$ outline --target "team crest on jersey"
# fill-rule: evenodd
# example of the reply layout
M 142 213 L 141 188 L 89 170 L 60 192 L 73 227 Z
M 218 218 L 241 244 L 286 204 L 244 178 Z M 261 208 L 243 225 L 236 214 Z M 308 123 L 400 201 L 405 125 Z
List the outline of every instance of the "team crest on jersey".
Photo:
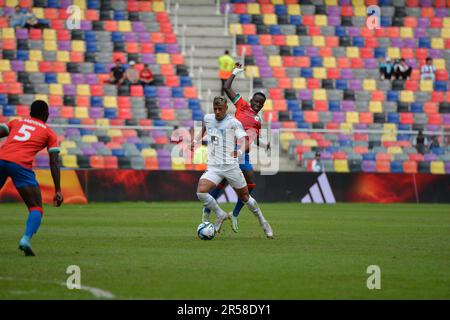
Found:
M 254 118 L 255 121 L 260 122 L 261 122 L 261 120 L 259 116 L 257 114 Z

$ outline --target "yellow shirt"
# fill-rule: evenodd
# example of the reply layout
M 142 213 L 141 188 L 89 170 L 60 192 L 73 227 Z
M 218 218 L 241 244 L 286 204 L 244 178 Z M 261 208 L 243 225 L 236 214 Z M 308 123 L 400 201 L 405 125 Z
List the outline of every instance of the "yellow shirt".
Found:
M 219 57 L 218 61 L 219 67 L 219 78 L 222 79 L 226 79 L 230 76 L 233 69 L 235 65 L 235 62 L 233 58 L 229 55 L 226 54 Z

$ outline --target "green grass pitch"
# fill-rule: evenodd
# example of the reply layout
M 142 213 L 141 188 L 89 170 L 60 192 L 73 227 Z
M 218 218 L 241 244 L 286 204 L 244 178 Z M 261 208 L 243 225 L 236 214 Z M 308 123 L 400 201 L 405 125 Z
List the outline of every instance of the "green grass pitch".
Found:
M 200 241 L 195 234 L 201 218 L 200 204 L 195 202 L 92 204 L 86 206 L 66 205 L 60 208 L 47 207 L 41 229 L 32 241 L 37 257 L 26 257 L 16 248 L 24 227 L 27 214 L 22 204 L 0 204 L 0 299 L 96 299 L 92 292 L 84 290 L 69 290 L 64 285 L 69 275 L 65 273 L 68 265 L 78 265 L 81 269 L 81 286 L 98 288 L 109 292 L 119 299 L 450 299 L 450 205 L 378 205 L 362 204 L 304 205 L 297 203 L 260 204 L 274 230 L 275 240 L 266 239 L 256 220 L 245 207 L 241 213 L 239 234 L 233 234 L 228 220 L 224 226 L 224 231 L 212 241 Z M 369 290 L 366 285 L 369 265 L 378 265 L 381 270 L 381 289 Z M 231 211 L 232 204 L 223 207 Z

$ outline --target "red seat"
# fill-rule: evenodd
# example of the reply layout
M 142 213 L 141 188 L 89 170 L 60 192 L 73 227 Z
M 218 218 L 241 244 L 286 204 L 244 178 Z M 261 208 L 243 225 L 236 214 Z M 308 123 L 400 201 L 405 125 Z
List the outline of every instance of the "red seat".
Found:
M 332 159 L 335 160 L 345 160 L 347 159 L 347 155 L 346 153 L 341 151 L 337 151 L 332 154 Z
M 418 91 L 419 89 L 419 83 L 418 81 L 409 79 L 405 83 L 405 90 L 414 91 Z
M 173 76 L 166 76 L 166 78 L 165 85 L 169 87 L 179 87 L 180 85 L 179 77 L 175 75 L 171 75 Z
M 447 81 L 448 79 L 448 74 L 447 70 L 441 69 L 435 71 L 436 80 L 441 81 Z
M 274 35 L 273 38 L 273 45 L 279 46 L 283 46 L 286 45 L 286 36 L 284 35 Z
M 317 89 L 321 88 L 321 81 L 320 79 L 308 78 L 307 81 L 307 88 L 310 89 Z
M 91 95 L 94 96 L 103 96 L 103 86 L 101 85 L 91 85 L 90 87 Z
M 413 124 L 414 122 L 413 114 L 408 112 L 401 112 L 400 115 L 400 123 L 403 124 Z
M 329 79 L 339 79 L 340 77 L 340 73 L 339 68 L 329 68 L 327 71 L 327 75 Z
M 133 96 L 142 96 L 144 95 L 143 88 L 141 85 L 131 85 L 130 88 L 130 95 Z
M 118 96 L 117 99 L 117 104 L 119 109 L 127 109 L 131 108 L 131 104 L 130 97 L 126 96 Z
M 282 90 L 278 88 L 269 88 L 268 90 L 270 99 L 275 100 L 280 99 L 284 99 L 283 90 Z
M 101 169 L 105 168 L 105 161 L 104 157 L 94 155 L 96 156 L 90 156 L 89 163 L 90 161 L 90 166 L 95 169 Z
M 105 156 L 104 159 L 104 168 L 111 169 L 117 169 L 118 167 L 118 161 L 117 157 L 113 156 Z

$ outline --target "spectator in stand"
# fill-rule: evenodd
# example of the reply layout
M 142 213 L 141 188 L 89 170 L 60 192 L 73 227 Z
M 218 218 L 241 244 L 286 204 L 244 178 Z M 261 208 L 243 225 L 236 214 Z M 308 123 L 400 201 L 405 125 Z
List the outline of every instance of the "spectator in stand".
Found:
M 418 153 L 423 154 L 425 154 L 426 150 L 426 146 L 428 142 L 428 139 L 423 135 L 423 131 L 421 130 L 419 130 L 418 134 L 413 143 L 413 144 L 418 152 Z
M 380 70 L 380 76 L 382 80 L 386 79 L 390 80 L 393 74 L 393 66 L 394 66 L 391 59 L 388 56 L 384 61 L 381 57 L 380 60 L 380 67 L 379 72 Z
M 425 80 L 428 79 L 434 81 L 435 79 L 435 69 L 433 65 L 433 60 L 431 57 L 427 57 L 426 60 L 426 64 L 422 66 L 421 71 L 421 80 Z
M 125 76 L 126 78 L 125 83 L 129 85 L 139 84 L 140 76 L 139 77 L 139 72 L 136 68 L 135 65 L 135 61 L 131 60 L 129 63 L 129 67 L 125 72 Z
M 146 85 L 154 85 L 154 77 L 152 72 L 150 69 L 148 64 L 145 64 L 143 69 L 141 71 L 139 77 L 140 75 L 140 83 L 145 86 Z
M 394 68 L 394 75 L 396 79 L 400 79 L 401 77 L 404 81 L 405 80 L 409 79 L 410 76 L 412 71 L 412 67 L 407 64 L 404 58 L 401 59 L 395 63 Z
M 116 65 L 111 70 L 110 78 L 109 82 L 112 84 L 117 84 L 115 85 L 120 86 L 125 80 L 125 68 L 124 68 L 120 59 L 117 59 L 116 61 Z
M 24 9 L 24 13 L 26 21 L 25 26 L 25 28 L 29 28 L 27 29 L 34 28 L 38 28 L 42 29 L 45 28 L 49 28 L 49 27 L 48 23 L 45 23 L 41 20 L 37 19 L 36 15 L 28 9 Z
M 224 89 L 225 81 L 230 77 L 235 65 L 235 62 L 233 58 L 229 55 L 229 51 L 225 49 L 224 55 L 218 58 L 219 70 L 219 77 L 221 81 L 221 96 L 224 96 Z
M 193 164 L 206 164 L 207 162 L 207 157 L 208 153 L 207 142 L 203 140 L 201 146 L 197 148 L 194 152 Z
M 321 156 L 320 152 L 316 152 L 315 157 L 315 158 L 312 162 L 312 171 L 315 172 L 324 172 L 324 166 L 321 160 Z
M 14 12 L 10 13 L 8 16 L 9 23 L 10 27 L 14 28 L 19 27 L 24 27 L 26 22 L 26 16 L 19 5 L 18 4 L 15 8 Z
M 433 136 L 432 139 L 432 143 L 431 141 L 429 148 L 431 152 L 433 149 L 440 148 L 440 144 L 439 141 L 438 136 Z

